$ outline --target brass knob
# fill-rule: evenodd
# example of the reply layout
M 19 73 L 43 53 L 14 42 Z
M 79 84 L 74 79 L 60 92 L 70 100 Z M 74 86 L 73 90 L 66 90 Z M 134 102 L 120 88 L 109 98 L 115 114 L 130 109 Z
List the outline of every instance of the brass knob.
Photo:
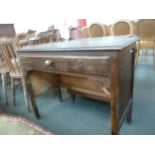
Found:
M 47 67 L 55 64 L 54 61 L 53 61 L 49 59 L 46 59 L 48 60 L 44 60 L 46 61 L 44 62 Z

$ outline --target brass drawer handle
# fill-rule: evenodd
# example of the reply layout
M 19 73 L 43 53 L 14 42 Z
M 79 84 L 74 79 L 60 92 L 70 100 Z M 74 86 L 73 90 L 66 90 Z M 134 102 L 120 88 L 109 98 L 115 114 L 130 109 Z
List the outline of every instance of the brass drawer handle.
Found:
M 52 66 L 56 63 L 55 62 L 49 59 L 45 60 L 44 64 L 45 62 L 45 66 L 48 66 L 46 67 L 51 66 Z

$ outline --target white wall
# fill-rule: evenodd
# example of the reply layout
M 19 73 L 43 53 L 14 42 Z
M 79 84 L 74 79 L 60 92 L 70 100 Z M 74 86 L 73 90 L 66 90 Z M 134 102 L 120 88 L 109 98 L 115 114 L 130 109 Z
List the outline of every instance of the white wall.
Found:
M 1 4 L 0 13 L 0 23 L 15 23 L 15 28 L 17 33 L 21 32 L 25 32 L 29 29 L 35 29 L 38 31 L 43 31 L 47 29 L 49 25 L 54 24 L 57 28 L 64 29 L 63 34 L 64 36 L 67 31 L 68 26 L 76 24 L 75 21 L 77 19 L 87 19 L 87 23 L 89 24 L 93 22 L 100 22 L 108 24 L 112 23 L 118 19 L 127 19 L 150 18 L 154 18 L 151 10 L 154 10 L 154 4 L 149 2 L 149 9 L 147 9 L 148 3 L 146 4 L 142 1 L 140 2 L 140 7 L 137 8 L 139 2 L 134 1 L 134 3 L 130 0 L 129 2 L 126 0 L 109 0 L 105 1 L 101 0 L 93 0 L 89 1 L 79 0 L 0 0 L 0 6 Z M 67 21 L 66 23 L 63 21 Z M 149 1 L 151 0 L 146 0 Z

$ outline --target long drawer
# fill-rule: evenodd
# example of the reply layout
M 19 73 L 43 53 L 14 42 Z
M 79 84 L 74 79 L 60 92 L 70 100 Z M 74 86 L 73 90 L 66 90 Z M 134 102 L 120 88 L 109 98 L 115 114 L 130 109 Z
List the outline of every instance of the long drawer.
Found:
M 21 63 L 23 67 L 31 69 L 36 70 L 46 71 L 56 73 L 75 73 L 84 74 L 105 76 L 109 76 L 110 68 L 110 57 L 108 56 L 52 56 L 51 58 L 43 57 L 20 57 L 21 59 Z

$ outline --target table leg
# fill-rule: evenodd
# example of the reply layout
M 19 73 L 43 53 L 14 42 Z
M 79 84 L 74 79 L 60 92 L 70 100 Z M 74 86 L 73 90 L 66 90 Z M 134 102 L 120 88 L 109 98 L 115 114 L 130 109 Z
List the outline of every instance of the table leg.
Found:
M 35 97 L 32 86 L 31 82 L 28 76 L 27 74 L 26 80 L 27 82 L 26 81 L 29 94 L 29 97 L 31 101 L 32 107 L 34 113 L 36 118 L 39 119 L 40 118 L 40 114 L 36 103 Z
M 118 115 L 117 107 L 115 106 L 118 104 L 113 103 L 113 105 L 111 107 L 111 126 L 112 130 L 111 128 L 111 134 L 114 135 L 118 135 L 119 133 L 119 128 Z
M 130 123 L 131 123 L 132 119 L 132 102 L 131 100 L 130 106 L 128 110 L 127 117 L 127 122 Z

